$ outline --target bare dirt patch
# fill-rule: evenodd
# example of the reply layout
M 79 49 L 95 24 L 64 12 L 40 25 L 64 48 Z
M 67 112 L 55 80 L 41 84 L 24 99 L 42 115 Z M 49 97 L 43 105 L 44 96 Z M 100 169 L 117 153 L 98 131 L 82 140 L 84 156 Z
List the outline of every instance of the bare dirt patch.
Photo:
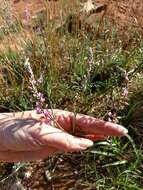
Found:
M 143 1 L 141 0 L 118 0 L 120 1 L 112 0 L 97 0 L 95 1 L 93 0 L 94 5 L 97 7 L 101 5 L 107 5 L 105 16 L 109 21 L 113 23 L 117 26 L 122 28 L 126 27 L 130 27 L 131 25 L 135 26 L 142 27 L 143 21 Z M 74 12 L 76 8 L 77 10 L 77 15 L 79 11 L 79 10 L 82 6 L 80 2 L 82 2 L 83 3 L 87 1 L 79 1 L 75 0 L 71 2 L 69 1 L 57 0 L 59 1 L 49 1 L 46 5 L 43 0 L 39 1 L 38 0 L 34 1 L 30 0 L 24 1 L 21 0 L 17 3 L 13 3 L 14 12 L 18 14 L 22 17 L 25 8 L 26 8 L 30 11 L 31 15 L 35 15 L 36 14 L 40 11 L 45 8 L 45 5 L 48 13 L 47 17 L 50 21 L 50 19 L 61 18 L 66 13 L 69 11 Z M 94 15 L 91 15 L 95 17 L 100 16 L 100 11 Z
M 91 26 L 95 27 L 96 21 L 97 19 L 101 20 L 105 19 L 109 23 L 116 27 L 122 33 L 132 28 L 142 32 L 143 26 L 143 0 L 121 0 L 117 1 L 113 0 L 99 0 L 93 1 L 94 5 L 97 9 L 97 11 L 93 11 L 90 15 L 85 14 L 81 14 L 81 10 L 83 6 L 86 1 L 76 1 L 78 0 L 70 1 L 61 0 L 53 1 L 49 1 L 39 0 L 41 1 L 36 0 L 32 1 L 33 0 L 11 0 L 9 4 L 11 12 L 13 19 L 19 18 L 25 25 L 25 22 L 24 18 L 27 10 L 29 15 L 28 22 L 27 26 L 25 27 L 24 31 L 17 34 L 10 36 L 10 35 L 3 38 L 1 41 L 0 49 L 5 50 L 8 44 L 11 48 L 15 50 L 21 50 L 21 46 L 23 47 L 22 39 L 23 37 L 23 32 L 25 33 L 27 39 L 30 37 L 29 33 L 31 33 L 31 28 L 37 28 L 35 21 L 38 15 L 42 15 L 43 19 L 45 19 L 47 23 L 51 21 L 53 22 L 53 28 L 59 27 L 65 24 L 66 20 L 70 13 L 75 14 L 75 19 L 73 22 L 78 28 L 82 22 L 82 24 L 87 24 Z M 9 5 L 3 3 L 4 11 L 9 11 L 5 8 Z M 4 24 L 4 21 L 3 19 L 0 20 L 1 28 Z M 87 31 L 90 32 L 90 30 Z

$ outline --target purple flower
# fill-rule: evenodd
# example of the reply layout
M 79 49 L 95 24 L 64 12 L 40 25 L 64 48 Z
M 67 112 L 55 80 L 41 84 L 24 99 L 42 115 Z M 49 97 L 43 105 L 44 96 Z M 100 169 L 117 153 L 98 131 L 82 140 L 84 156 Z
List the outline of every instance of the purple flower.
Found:
M 40 101 L 41 103 L 45 102 L 45 98 L 41 97 L 40 96 Z
M 37 98 L 39 98 L 39 99 L 44 97 L 43 93 L 39 92 L 37 94 Z
M 41 75 L 40 77 L 37 81 L 38 84 L 41 84 L 43 81 L 43 77 Z
M 123 88 L 123 93 L 121 94 L 125 97 L 128 97 L 128 93 L 129 93 L 127 88 L 125 88 L 127 87 Z
M 112 122 L 113 118 L 113 114 L 110 110 L 110 112 L 108 112 L 107 116 L 107 120 L 110 122 Z
M 108 122 L 112 122 L 112 120 L 109 116 L 108 118 Z
M 39 99 L 41 103 L 45 102 L 45 99 L 43 93 L 39 92 L 37 94 L 37 98 Z
M 24 24 L 28 24 L 30 17 L 30 13 L 28 9 L 26 8 L 23 13 L 23 20 Z
M 37 35 L 41 35 L 42 33 L 42 28 L 41 30 L 40 26 L 36 27 L 33 27 L 34 32 L 38 33 L 37 34 Z
M 45 109 L 44 113 L 45 117 L 48 117 L 49 115 L 49 110 L 47 109 Z
M 108 116 L 111 117 L 112 117 L 112 112 L 108 112 Z
M 36 102 L 36 107 L 40 107 L 40 102 Z
M 36 106 L 36 108 L 35 109 L 37 114 L 41 114 L 42 112 L 40 106 Z

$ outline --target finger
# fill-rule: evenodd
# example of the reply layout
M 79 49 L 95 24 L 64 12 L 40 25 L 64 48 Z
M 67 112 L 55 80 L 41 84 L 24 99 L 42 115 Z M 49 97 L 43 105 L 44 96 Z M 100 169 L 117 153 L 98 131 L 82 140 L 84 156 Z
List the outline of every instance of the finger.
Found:
M 106 139 L 107 137 L 107 136 L 92 134 L 86 134 L 76 133 L 75 136 L 81 137 L 92 140 L 93 141 L 101 141 Z
M 35 139 L 39 139 L 41 144 L 47 145 L 59 149 L 63 151 L 78 151 L 83 150 L 93 145 L 93 143 L 92 141 L 88 139 L 75 137 L 67 133 L 66 132 L 54 127 L 42 124 L 44 125 L 36 130 L 34 130 L 31 134 L 34 140 Z
M 75 126 L 74 131 L 77 132 L 83 132 L 86 134 L 95 134 L 109 136 L 123 136 L 127 134 L 128 133 L 127 129 L 120 125 L 109 122 L 106 122 L 102 120 L 89 116 L 80 114 L 77 114 L 76 117 L 73 113 L 65 111 L 55 110 L 54 111 L 55 116 L 56 114 L 57 121 L 64 129 L 69 131 L 72 130 L 73 126 Z
M 49 156 L 54 154 L 59 153 L 59 150 L 55 148 L 49 147 L 45 147 L 40 150 L 36 151 L 8 151 L 0 152 L 0 161 L 5 162 L 17 162 L 34 161 L 44 159 Z
M 57 121 L 58 124 L 67 131 L 71 131 L 74 125 L 75 125 L 77 131 L 78 130 L 84 132 L 88 134 L 96 134 L 110 136 L 123 136 L 127 134 L 129 132 L 123 126 L 108 122 L 103 121 L 89 116 L 78 114 L 76 116 L 71 112 L 56 109 L 52 110 L 49 110 L 49 113 L 54 115 Z M 27 115 L 32 115 L 32 118 L 40 117 L 40 114 L 38 117 L 37 114 L 33 111 L 28 111 L 24 114 Z
M 92 117 L 84 115 L 82 115 L 78 114 L 75 120 L 76 125 L 77 129 L 79 129 L 84 132 L 88 134 L 95 134 L 109 136 L 122 136 L 126 135 L 128 131 L 127 130 L 127 129 L 120 125 L 109 122 L 106 122 L 102 120 L 96 119 Z

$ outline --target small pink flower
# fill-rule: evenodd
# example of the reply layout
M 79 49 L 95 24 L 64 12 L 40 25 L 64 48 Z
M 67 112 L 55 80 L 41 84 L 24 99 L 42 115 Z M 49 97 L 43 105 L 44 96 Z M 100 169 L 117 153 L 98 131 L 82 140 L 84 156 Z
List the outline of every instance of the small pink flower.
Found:
M 35 109 L 37 114 L 41 114 L 42 112 L 40 107 L 38 105 Z
M 37 93 L 37 98 L 41 99 L 41 97 L 42 99 L 44 95 L 40 92 Z
M 129 93 L 127 88 L 123 88 L 123 93 L 121 94 L 125 97 L 128 97 L 128 93 Z
M 108 118 L 108 122 L 112 122 L 112 120 L 109 116 Z
M 38 84 L 42 84 L 43 80 L 43 77 L 41 75 L 40 77 L 37 81 Z
M 40 100 L 41 103 L 45 102 L 45 98 L 41 97 Z
M 110 122 L 112 122 L 113 118 L 113 114 L 110 110 L 110 112 L 108 112 L 107 116 L 107 120 Z
M 36 107 L 40 107 L 40 103 L 38 102 L 36 102 Z
M 44 112 L 45 117 L 48 117 L 49 115 L 49 110 L 47 108 Z
M 23 20 L 25 24 L 28 24 L 30 17 L 30 13 L 28 9 L 26 8 L 23 13 Z
M 111 117 L 112 117 L 112 112 L 108 112 L 108 116 Z

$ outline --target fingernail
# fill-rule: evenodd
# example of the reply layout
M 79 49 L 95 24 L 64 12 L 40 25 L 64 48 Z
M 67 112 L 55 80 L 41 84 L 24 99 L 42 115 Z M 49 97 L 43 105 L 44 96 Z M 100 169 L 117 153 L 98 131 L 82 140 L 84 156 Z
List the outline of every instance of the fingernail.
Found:
M 115 132 L 118 132 L 118 136 L 125 136 L 128 132 L 128 131 L 124 126 L 117 124 L 115 124 L 114 127 L 115 131 L 116 129 L 119 130 Z
M 77 140 L 76 140 L 78 144 L 78 146 L 79 144 L 81 148 L 87 148 L 93 145 L 93 142 L 91 140 L 87 139 L 79 139 Z
M 121 131 L 123 136 L 125 136 L 128 132 L 128 130 L 127 129 L 123 127 L 123 130 Z

